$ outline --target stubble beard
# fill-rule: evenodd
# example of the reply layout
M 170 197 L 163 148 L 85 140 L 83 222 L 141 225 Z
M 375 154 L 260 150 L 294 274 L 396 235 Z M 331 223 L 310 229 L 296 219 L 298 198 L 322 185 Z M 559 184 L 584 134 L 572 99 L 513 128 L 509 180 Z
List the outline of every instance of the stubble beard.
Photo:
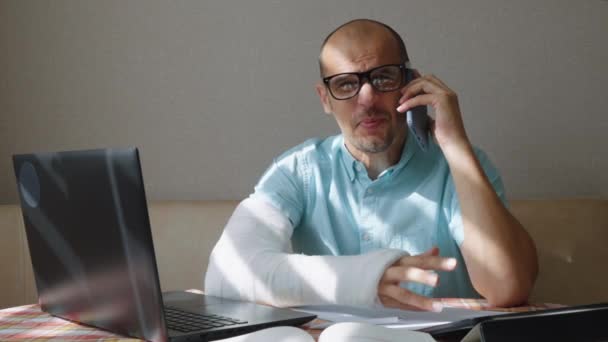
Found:
M 358 150 L 365 153 L 378 153 L 386 151 L 390 147 L 393 142 L 395 138 L 395 134 L 393 130 L 388 130 L 384 136 L 385 137 L 379 137 L 373 136 L 369 137 L 355 136 L 353 133 L 350 138 L 351 144 Z
M 362 116 L 375 117 L 380 117 L 388 119 L 383 125 L 387 125 L 382 135 L 356 135 L 357 126 L 360 121 L 360 116 L 351 122 L 351 127 L 355 127 L 346 138 L 347 138 L 351 145 L 360 152 L 373 154 L 374 153 L 381 153 L 386 151 L 393 144 L 397 134 L 396 130 L 399 125 L 391 120 L 392 116 L 390 112 L 376 109 L 372 109 Z

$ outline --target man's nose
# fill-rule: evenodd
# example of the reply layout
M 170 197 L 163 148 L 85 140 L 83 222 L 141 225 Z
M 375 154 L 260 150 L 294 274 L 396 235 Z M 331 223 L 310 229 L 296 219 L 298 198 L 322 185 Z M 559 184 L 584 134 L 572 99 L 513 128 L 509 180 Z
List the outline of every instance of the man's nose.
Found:
M 369 82 L 365 82 L 361 87 L 357 99 L 359 104 L 365 107 L 369 107 L 374 104 L 375 101 L 377 97 L 377 95 L 376 91 Z

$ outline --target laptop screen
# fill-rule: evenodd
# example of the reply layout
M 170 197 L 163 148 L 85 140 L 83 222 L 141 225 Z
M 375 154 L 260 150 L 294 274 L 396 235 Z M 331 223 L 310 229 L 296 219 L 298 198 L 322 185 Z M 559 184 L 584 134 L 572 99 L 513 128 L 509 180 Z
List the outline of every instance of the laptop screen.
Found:
M 74 321 L 149 340 L 166 340 L 162 311 L 162 300 L 137 148 L 14 155 L 13 159 L 30 253 L 41 307 L 46 312 Z

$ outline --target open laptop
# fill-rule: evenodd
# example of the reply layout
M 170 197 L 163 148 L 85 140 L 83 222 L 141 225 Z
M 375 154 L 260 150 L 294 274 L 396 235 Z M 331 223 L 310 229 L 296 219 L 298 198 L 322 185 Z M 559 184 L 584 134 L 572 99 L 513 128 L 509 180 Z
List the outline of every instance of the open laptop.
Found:
M 138 150 L 130 148 L 13 155 L 13 161 L 28 242 L 40 304 L 43 311 L 62 318 L 150 341 L 205 341 L 229 337 L 276 325 L 299 325 L 314 319 L 314 315 L 266 306 L 185 292 L 161 293 Z

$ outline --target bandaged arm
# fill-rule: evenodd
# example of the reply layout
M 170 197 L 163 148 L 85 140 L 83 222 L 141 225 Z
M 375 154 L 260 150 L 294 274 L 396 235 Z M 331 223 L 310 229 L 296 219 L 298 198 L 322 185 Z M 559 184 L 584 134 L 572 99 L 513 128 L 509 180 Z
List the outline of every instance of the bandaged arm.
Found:
M 205 279 L 205 293 L 209 295 L 268 304 L 280 307 L 320 304 L 335 304 L 357 306 L 380 306 L 377 296 L 377 288 L 379 280 L 385 269 L 407 252 L 391 249 L 382 249 L 361 255 L 347 256 L 311 256 L 292 253 L 290 240 L 294 229 L 291 222 L 276 208 L 259 197 L 250 197 L 239 204 L 227 224 L 219 240 L 212 251 Z

